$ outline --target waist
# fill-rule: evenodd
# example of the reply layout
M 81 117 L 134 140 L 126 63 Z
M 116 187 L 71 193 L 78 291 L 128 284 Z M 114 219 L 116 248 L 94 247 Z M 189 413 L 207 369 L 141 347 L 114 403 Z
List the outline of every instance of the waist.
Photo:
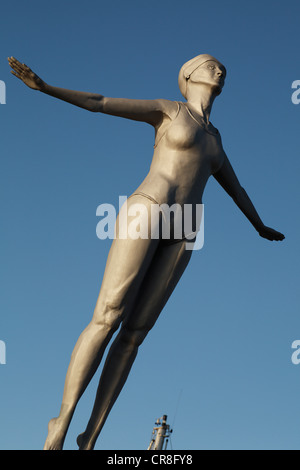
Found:
M 151 220 L 151 226 L 157 227 L 158 238 L 173 240 L 181 240 L 185 238 L 191 238 L 191 235 L 194 235 L 199 231 L 203 216 L 204 207 L 202 202 L 193 204 L 185 203 L 181 204 L 177 202 L 170 204 L 166 202 L 160 202 L 151 195 L 137 190 L 127 199 L 131 199 L 130 204 L 133 203 L 136 196 L 139 205 L 141 202 L 141 197 L 147 201 L 145 205 L 148 212 L 148 220 Z

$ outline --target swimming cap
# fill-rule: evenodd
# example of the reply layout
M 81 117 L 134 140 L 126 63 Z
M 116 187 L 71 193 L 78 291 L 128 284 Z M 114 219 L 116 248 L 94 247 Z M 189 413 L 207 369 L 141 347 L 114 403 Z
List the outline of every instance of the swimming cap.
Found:
M 187 82 L 193 72 L 199 67 L 206 62 L 211 60 L 215 61 L 224 67 L 216 58 L 208 54 L 201 54 L 188 61 L 181 67 L 178 78 L 178 82 L 180 90 L 183 96 L 186 98 Z

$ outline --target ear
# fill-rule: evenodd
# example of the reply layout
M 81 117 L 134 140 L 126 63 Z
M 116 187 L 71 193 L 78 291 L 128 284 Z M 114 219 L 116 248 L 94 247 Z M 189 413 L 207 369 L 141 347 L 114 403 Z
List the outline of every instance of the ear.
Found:
M 190 65 L 185 69 L 183 74 L 185 79 L 188 80 L 195 69 L 198 68 L 197 65 L 196 67 L 194 63 Z

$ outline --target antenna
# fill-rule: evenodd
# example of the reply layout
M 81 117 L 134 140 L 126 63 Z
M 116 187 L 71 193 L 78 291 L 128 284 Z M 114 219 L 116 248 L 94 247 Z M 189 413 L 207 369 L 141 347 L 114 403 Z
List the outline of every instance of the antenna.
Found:
M 147 449 L 148 450 L 161 450 L 163 449 L 165 438 L 166 440 L 165 449 L 167 448 L 168 440 L 168 439 L 173 431 L 167 423 L 167 415 L 163 415 L 163 417 L 157 419 L 156 423 L 155 421 L 156 426 L 154 426 L 150 443 Z

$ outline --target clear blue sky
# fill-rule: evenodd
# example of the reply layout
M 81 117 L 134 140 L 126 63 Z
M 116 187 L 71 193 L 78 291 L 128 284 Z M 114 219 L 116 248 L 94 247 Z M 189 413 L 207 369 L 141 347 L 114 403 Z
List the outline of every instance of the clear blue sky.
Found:
M 59 411 L 65 375 L 74 344 L 93 313 L 110 244 L 96 238 L 96 208 L 101 202 L 117 204 L 119 195 L 130 195 L 148 171 L 153 151 L 153 130 L 145 124 L 88 112 L 29 89 L 11 75 L 6 58 L 13 55 L 33 68 L 44 80 L 53 85 L 118 97 L 182 99 L 177 84 L 178 71 L 184 62 L 201 53 L 213 54 L 226 66 L 228 73 L 224 90 L 215 102 L 211 120 L 221 133 L 225 149 L 238 176 L 265 223 L 287 235 L 283 243 L 268 242 L 260 237 L 215 180 L 209 180 L 205 194 L 205 242 L 202 250 L 194 253 L 190 265 L 156 325 L 143 344 L 127 383 L 111 413 L 97 444 L 96 449 L 147 449 L 155 419 L 166 413 L 173 428 L 172 449 L 300 449 L 300 367 L 291 363 L 292 342 L 300 338 L 299 299 L 299 141 L 300 107 L 291 103 L 292 81 L 300 79 L 299 54 L 299 2 L 295 0 L 245 2 L 237 0 L 207 2 L 196 0 L 109 1 L 31 1 L 12 0 L 2 5 L 0 19 L 0 77 L 7 85 L 7 105 L 0 105 L 1 125 L 1 307 L 0 340 L 6 341 L 7 365 L 0 365 L 0 449 L 42 449 L 47 432 L 47 422 Z M 76 449 L 75 438 L 83 430 L 90 415 L 99 373 L 78 406 L 65 443 L 65 449 Z

